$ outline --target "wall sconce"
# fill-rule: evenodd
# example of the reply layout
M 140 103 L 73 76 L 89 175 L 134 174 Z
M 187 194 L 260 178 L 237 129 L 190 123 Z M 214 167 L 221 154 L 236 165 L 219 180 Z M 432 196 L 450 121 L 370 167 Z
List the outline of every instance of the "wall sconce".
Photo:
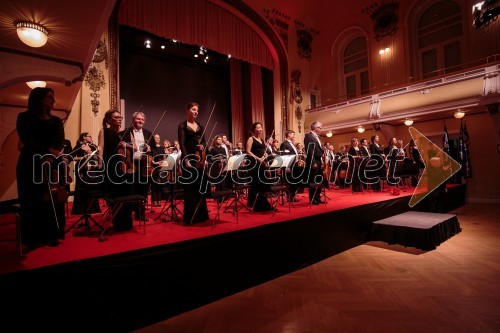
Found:
M 412 119 L 406 118 L 404 122 L 405 125 L 407 126 L 411 126 L 413 124 L 413 120 Z
M 25 83 L 32 89 L 39 87 L 46 87 L 46 82 L 44 81 L 30 81 Z
M 328 131 L 326 134 L 326 137 L 330 138 L 330 137 L 334 136 L 333 135 L 332 131 Z
M 460 119 L 464 117 L 465 116 L 465 112 L 461 110 L 458 110 L 458 111 L 454 113 L 454 117 L 458 119 Z
M 380 55 L 388 54 L 390 52 L 390 48 L 386 47 L 388 48 L 382 49 L 380 49 L 379 52 Z
M 27 45 L 33 47 L 41 47 L 45 45 L 48 39 L 48 33 L 47 29 L 42 26 L 32 22 L 26 21 L 21 21 L 15 23 L 17 34 L 20 40 Z
M 364 127 L 360 125 L 357 129 L 358 132 L 361 133 L 365 132 L 365 128 Z

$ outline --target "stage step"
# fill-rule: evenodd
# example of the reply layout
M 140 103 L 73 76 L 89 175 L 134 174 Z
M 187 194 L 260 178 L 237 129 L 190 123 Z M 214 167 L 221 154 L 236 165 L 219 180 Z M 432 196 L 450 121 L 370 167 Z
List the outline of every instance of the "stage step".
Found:
M 369 238 L 370 241 L 382 241 L 391 244 L 398 244 L 407 247 L 414 247 L 425 251 L 434 250 L 439 245 L 461 231 L 460 225 L 456 215 L 413 211 L 409 211 L 404 213 L 373 222 L 372 225 Z

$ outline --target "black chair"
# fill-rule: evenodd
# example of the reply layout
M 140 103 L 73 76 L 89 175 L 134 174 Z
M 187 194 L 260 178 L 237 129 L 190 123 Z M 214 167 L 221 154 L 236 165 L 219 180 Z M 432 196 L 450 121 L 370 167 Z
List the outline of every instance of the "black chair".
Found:
M 263 197 L 267 199 L 271 206 L 272 212 L 273 217 L 276 211 L 276 207 L 281 201 L 283 197 L 288 198 L 287 200 L 289 211 L 291 211 L 291 206 L 290 193 L 289 188 L 287 184 L 282 184 L 278 183 L 270 186 L 264 191 L 259 191 L 256 193 L 256 197 L 252 207 L 252 212 L 254 212 L 255 205 L 259 197 Z
M 311 208 L 314 201 L 314 197 L 315 199 L 317 195 L 319 190 L 319 193 L 320 199 L 320 202 L 326 205 L 329 199 L 326 195 L 326 189 L 322 183 L 310 183 L 308 184 L 309 188 L 310 188 L 314 189 L 313 196 L 311 200 L 309 202 L 309 207 Z
M 224 202 L 226 199 L 235 198 L 236 194 L 231 190 L 217 190 L 215 184 L 208 184 L 208 190 L 206 195 L 206 199 L 213 199 L 216 203 L 216 214 L 214 219 L 212 219 L 212 228 L 214 228 L 217 221 L 220 221 L 220 211 L 222 207 Z M 233 217 L 235 214 L 237 223 L 239 223 L 238 216 L 237 201 L 233 201 L 233 211 L 232 209 Z M 202 201 L 203 200 L 199 200 L 192 217 L 196 216 L 197 211 Z
M 104 219 L 104 223 L 102 223 L 103 229 L 99 238 L 99 241 L 104 241 L 108 239 L 105 234 L 114 219 L 118 213 L 125 204 L 144 204 L 147 199 L 143 196 L 139 195 L 126 195 L 126 196 L 107 198 L 105 199 L 108 206 L 108 208 L 102 215 L 101 221 Z M 144 236 L 146 233 L 146 222 L 143 218 L 139 222 L 143 222 L 144 232 Z
M 23 256 L 22 239 L 21 227 L 20 208 L 19 204 L 14 204 L 10 205 L 4 205 L 0 206 L 0 216 L 7 215 L 14 215 L 15 221 L 14 220 L 15 228 L 15 239 L 0 239 L 0 241 L 15 241 L 17 250 L 19 256 Z M 2 223 L 2 225 L 9 225 L 13 223 Z

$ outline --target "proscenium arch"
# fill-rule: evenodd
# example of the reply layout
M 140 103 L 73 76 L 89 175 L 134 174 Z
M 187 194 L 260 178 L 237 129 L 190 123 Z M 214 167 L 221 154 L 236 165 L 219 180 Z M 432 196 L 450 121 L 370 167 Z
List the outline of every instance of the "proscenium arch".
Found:
M 274 82 L 274 108 L 273 112 L 275 125 L 280 119 L 282 127 L 287 129 L 289 120 L 287 97 L 288 87 L 288 62 L 286 50 L 284 45 L 272 26 L 261 16 L 251 8 L 239 0 L 202 0 L 213 7 L 217 7 L 224 11 L 233 17 L 248 29 L 259 41 L 261 49 L 267 52 L 264 56 L 268 59 L 269 69 L 273 70 Z M 151 5 L 157 5 L 161 7 L 162 2 L 155 3 L 155 0 L 146 1 L 143 3 L 139 0 L 123 0 L 119 12 L 119 23 L 128 25 L 128 21 L 132 22 L 131 26 L 143 30 L 148 31 L 161 37 L 170 38 L 177 33 L 175 29 L 180 29 L 179 25 L 167 25 L 166 21 L 159 24 L 149 21 L 139 13 L 136 18 L 133 14 L 128 17 L 128 13 L 132 13 L 140 7 L 149 5 L 148 10 L 151 10 Z M 200 35 L 195 35 L 193 40 L 189 36 L 185 42 L 198 44 L 202 45 L 207 37 Z M 227 51 L 221 50 L 215 45 L 210 45 L 208 38 L 205 45 L 216 52 L 227 53 Z M 217 17 L 206 16 L 206 24 Z M 178 10 L 184 5 L 181 0 L 175 8 Z M 245 61 L 252 62 L 251 58 L 240 57 Z M 195 29 L 203 29 L 203 26 L 195 26 Z M 159 15 L 158 17 L 161 22 L 163 16 Z M 234 56 L 238 57 L 236 51 Z M 120 17 L 123 12 L 123 19 Z
M 279 73 L 274 72 L 275 84 L 274 84 L 276 96 L 276 90 L 280 90 L 280 104 L 277 104 L 275 99 L 275 110 L 280 107 L 281 119 L 281 134 L 291 127 L 288 100 L 288 57 L 286 49 L 282 41 L 273 28 L 265 19 L 242 1 L 238 0 L 210 0 L 215 4 L 219 5 L 229 11 L 242 20 L 254 30 L 262 39 L 267 46 L 276 64 L 274 71 L 279 70 Z M 276 80 L 280 86 L 276 86 Z

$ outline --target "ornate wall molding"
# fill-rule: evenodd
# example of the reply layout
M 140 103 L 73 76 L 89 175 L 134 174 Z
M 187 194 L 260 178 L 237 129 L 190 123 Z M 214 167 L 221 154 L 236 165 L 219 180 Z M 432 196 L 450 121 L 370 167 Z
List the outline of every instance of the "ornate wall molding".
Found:
M 280 11 L 273 8 L 272 10 L 265 8 L 264 11 L 266 18 L 269 22 L 275 29 L 281 38 L 284 45 L 287 50 L 288 48 L 288 31 L 290 24 L 289 24 L 291 17 L 288 15 Z
M 293 70 L 291 74 L 290 95 L 290 102 L 293 107 L 294 102 L 295 104 L 294 114 L 297 120 L 298 133 L 302 133 L 302 122 L 303 114 L 301 106 L 303 99 L 301 92 L 300 82 L 301 72 L 300 70 Z
M 399 2 L 395 1 L 389 3 L 388 0 L 379 0 L 379 1 L 368 6 L 362 10 L 362 13 L 368 14 L 371 18 L 373 22 L 373 29 L 375 36 L 374 38 L 378 41 L 387 36 L 392 36 L 396 34 L 398 27 L 399 15 L 398 17 Z
M 319 31 L 307 26 L 303 23 L 297 20 L 294 21 L 296 27 L 297 39 L 297 46 L 299 58 L 308 60 L 309 62 L 312 58 L 312 42 L 315 37 L 319 34 Z

